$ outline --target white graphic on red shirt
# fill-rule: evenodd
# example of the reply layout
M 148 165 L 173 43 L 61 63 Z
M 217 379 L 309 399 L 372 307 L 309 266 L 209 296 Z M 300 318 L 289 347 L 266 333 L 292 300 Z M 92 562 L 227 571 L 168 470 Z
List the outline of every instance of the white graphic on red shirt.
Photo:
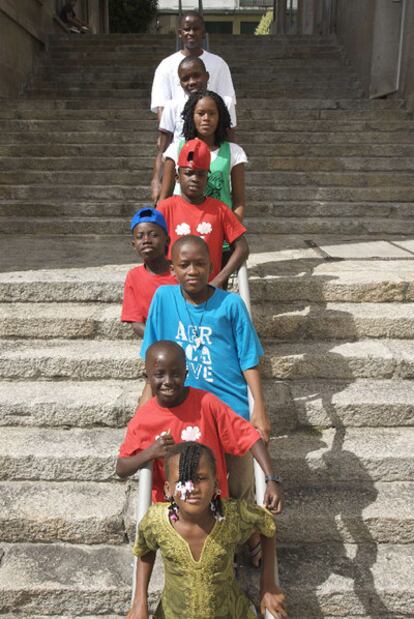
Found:
M 187 426 L 186 428 L 182 430 L 181 435 L 181 439 L 184 441 L 196 441 L 200 439 L 202 434 L 198 426 Z
M 198 225 L 196 229 L 199 234 L 202 235 L 208 234 L 212 232 L 212 226 L 210 222 L 206 222 L 204 221 L 199 224 Z
M 175 229 L 176 234 L 179 236 L 191 234 L 191 229 L 189 225 L 187 223 L 183 222 L 183 223 L 177 225 Z

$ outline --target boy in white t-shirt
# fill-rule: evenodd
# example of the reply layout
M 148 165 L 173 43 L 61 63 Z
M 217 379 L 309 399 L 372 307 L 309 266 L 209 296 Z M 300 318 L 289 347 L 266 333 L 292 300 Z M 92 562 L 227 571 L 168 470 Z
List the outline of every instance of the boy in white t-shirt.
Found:
M 162 171 L 163 167 L 163 154 L 172 142 L 175 142 L 182 138 L 183 122 L 182 114 L 185 105 L 190 95 L 206 91 L 209 78 L 209 74 L 201 58 L 194 56 L 187 56 L 182 59 L 178 67 L 178 75 L 182 89 L 179 98 L 167 101 L 162 113 L 159 125 L 159 133 L 157 143 L 158 151 L 154 161 L 153 174 L 151 184 L 151 196 L 153 203 L 156 203 L 160 195 Z M 236 127 L 236 115 L 234 103 L 232 97 L 222 97 L 225 103 L 229 112 L 231 121 L 231 131 Z
M 236 105 L 236 98 L 230 71 L 226 62 L 219 56 L 206 51 L 202 47 L 202 42 L 205 32 L 205 26 L 203 18 L 196 11 L 188 11 L 182 16 L 178 30 L 178 34 L 183 44 L 183 49 L 163 59 L 156 69 L 152 86 L 151 103 L 151 110 L 161 118 L 162 111 L 167 101 L 182 97 L 182 91 L 178 76 L 178 67 L 182 59 L 187 56 L 192 56 L 201 58 L 209 74 L 208 88 L 216 92 L 223 97 L 231 97 Z

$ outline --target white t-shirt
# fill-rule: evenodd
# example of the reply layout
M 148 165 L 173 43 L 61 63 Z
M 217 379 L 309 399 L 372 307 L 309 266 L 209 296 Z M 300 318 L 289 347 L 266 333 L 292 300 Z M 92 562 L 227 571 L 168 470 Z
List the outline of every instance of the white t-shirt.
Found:
M 188 94 L 183 98 L 171 100 L 166 102 L 163 111 L 159 125 L 159 130 L 168 132 L 173 134 L 173 141 L 179 140 L 182 136 L 183 126 L 184 122 L 181 114 L 188 99 Z M 230 114 L 231 122 L 231 127 L 236 127 L 236 117 L 235 106 L 231 97 L 224 96 L 223 99 L 226 106 Z
M 185 57 L 181 50 L 162 60 L 155 72 L 152 86 L 151 101 L 151 110 L 157 113 L 157 108 L 165 106 L 166 101 L 173 99 L 181 99 L 183 91 L 178 76 L 178 67 L 180 63 Z M 210 76 L 208 84 L 208 89 L 213 91 L 223 97 L 230 97 L 236 105 L 236 97 L 231 76 L 230 70 L 226 62 L 219 56 L 203 50 L 203 53 L 198 57 L 203 61 Z
M 243 148 L 238 145 L 238 144 L 230 142 L 230 171 L 235 166 L 239 164 L 248 162 L 247 156 Z M 179 170 L 177 165 L 179 150 L 179 142 L 172 142 L 163 154 L 163 158 L 164 162 L 168 158 L 173 160 L 175 164 L 176 170 Z M 211 151 L 211 162 L 213 162 L 217 157 L 220 148 Z M 181 195 L 180 186 L 178 182 L 175 184 L 174 195 Z M 231 186 L 231 176 L 230 178 L 230 188 Z

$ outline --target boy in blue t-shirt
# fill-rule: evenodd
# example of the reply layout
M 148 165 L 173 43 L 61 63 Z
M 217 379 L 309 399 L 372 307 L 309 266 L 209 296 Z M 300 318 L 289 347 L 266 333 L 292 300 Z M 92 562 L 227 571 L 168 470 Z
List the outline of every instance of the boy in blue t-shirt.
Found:
M 185 351 L 187 363 L 187 385 L 212 392 L 237 413 L 249 420 L 248 385 L 254 400 L 253 414 L 250 420 L 266 442 L 269 438 L 270 424 L 265 408 L 258 366 L 263 350 L 244 303 L 238 295 L 210 286 L 208 281 L 211 270 L 211 262 L 207 244 L 200 237 L 189 235 L 182 237 L 175 242 L 172 249 L 172 267 L 180 286 L 163 286 L 156 291 L 151 304 L 145 331 L 141 352 L 143 359 L 149 346 L 158 340 L 172 340 L 181 345 Z M 252 499 L 253 476 L 252 463 L 243 457 L 227 463 L 232 472 L 231 478 L 238 483 L 236 488 L 230 488 L 231 496 Z

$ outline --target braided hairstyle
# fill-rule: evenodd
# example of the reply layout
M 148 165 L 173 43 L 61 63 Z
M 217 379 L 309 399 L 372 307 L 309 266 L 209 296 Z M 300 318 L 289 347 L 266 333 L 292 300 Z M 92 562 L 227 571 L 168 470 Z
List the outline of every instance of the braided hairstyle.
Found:
M 218 122 L 214 137 L 215 145 L 220 146 L 227 138 L 227 132 L 231 125 L 231 120 L 229 112 L 221 96 L 214 92 L 208 90 L 203 93 L 194 93 L 190 96 L 185 105 L 182 113 L 182 117 L 184 121 L 183 130 L 183 135 L 186 141 L 193 139 L 198 137 L 194 121 L 194 111 L 197 104 L 201 99 L 208 98 L 213 99 L 217 106 L 219 119 Z
M 187 481 L 195 481 L 201 455 L 205 454 L 208 459 L 211 468 L 214 475 L 216 474 L 216 461 L 212 450 L 207 446 L 194 441 L 188 441 L 177 444 L 171 448 L 164 460 L 166 474 L 169 475 L 169 462 L 172 457 L 178 454 L 180 455 L 179 464 L 179 477 L 178 482 L 184 483 Z M 223 518 L 223 508 L 219 493 L 217 493 L 212 497 L 211 508 L 216 517 Z

